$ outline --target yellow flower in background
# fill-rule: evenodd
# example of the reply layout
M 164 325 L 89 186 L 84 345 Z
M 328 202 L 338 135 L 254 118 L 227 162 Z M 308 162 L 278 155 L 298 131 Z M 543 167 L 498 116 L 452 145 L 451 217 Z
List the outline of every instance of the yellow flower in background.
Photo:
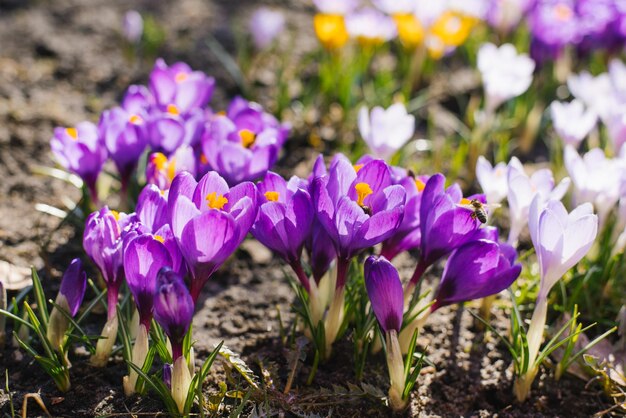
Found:
M 473 28 L 474 28 L 478 21 L 475 17 L 468 16 L 455 11 L 445 11 L 434 23 L 430 29 L 431 34 L 439 38 L 447 46 L 458 46 L 465 42 Z
M 344 46 L 349 41 L 349 35 L 345 23 L 344 16 L 337 14 L 316 14 L 314 17 L 314 27 L 316 35 L 321 44 L 327 49 L 338 49 Z
M 396 14 L 392 16 L 397 26 L 398 36 L 403 44 L 408 48 L 416 48 L 424 39 L 424 28 L 415 15 L 406 13 Z

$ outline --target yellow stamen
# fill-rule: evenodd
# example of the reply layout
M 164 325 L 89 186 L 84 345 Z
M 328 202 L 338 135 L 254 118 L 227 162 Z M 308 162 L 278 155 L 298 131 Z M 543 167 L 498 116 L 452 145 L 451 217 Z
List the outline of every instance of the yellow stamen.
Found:
M 134 114 L 130 116 L 129 121 L 130 123 L 135 124 L 141 124 L 143 123 L 143 119 L 139 116 Z
M 175 75 L 175 79 L 176 83 L 180 83 L 185 81 L 188 77 L 188 74 L 180 72 Z
M 415 183 L 418 191 L 421 192 L 425 189 L 425 183 L 419 179 L 415 179 Z
M 154 239 L 162 243 L 164 243 L 164 239 L 165 240 L 162 236 L 158 235 L 154 235 Z
M 167 176 L 170 181 L 172 181 L 174 178 L 176 174 L 176 162 L 174 156 L 170 161 L 167 168 Z
M 203 152 L 200 156 L 200 160 L 202 164 L 208 164 L 208 160 L 205 154 Z
M 226 198 L 222 195 L 217 195 L 216 191 L 211 193 L 209 193 L 206 197 L 207 203 L 209 208 L 214 209 L 222 210 L 224 206 L 228 203 L 228 199 Z
M 272 201 L 274 202 L 278 201 L 279 197 L 279 192 L 273 191 L 268 191 L 264 193 L 265 196 L 268 201 Z
M 362 182 L 355 184 L 355 189 L 357 193 L 357 204 L 360 206 L 364 206 L 364 202 L 365 198 L 373 193 L 373 191 L 370 186 L 366 183 Z
M 222 110 L 223 111 L 220 111 L 216 114 L 219 116 L 226 116 L 226 111 Z
M 396 24 L 398 32 L 398 36 L 403 44 L 408 48 L 414 48 L 422 42 L 424 37 L 424 28 L 413 14 L 397 14 L 392 16 Z
M 162 153 L 158 152 L 152 156 L 152 161 L 158 171 L 162 171 L 165 167 L 168 161 L 167 157 Z
M 251 131 L 247 129 L 243 129 L 239 131 L 239 135 L 241 139 L 242 143 L 242 144 L 245 148 L 249 148 L 254 144 L 256 137 L 256 135 Z
M 362 167 L 363 169 L 364 164 L 356 164 L 354 165 L 353 166 L 353 167 L 356 173 L 358 173 L 361 169 Z
M 73 128 L 66 128 L 66 132 L 72 139 L 77 140 L 78 138 L 78 134 L 77 129 L 72 127 Z
M 344 46 L 349 41 L 349 35 L 347 31 L 344 18 L 342 15 L 332 14 L 316 14 L 314 17 L 314 26 L 315 32 L 320 42 L 326 49 L 338 49 Z
M 167 113 L 169 113 L 173 115 L 178 115 L 180 114 L 179 110 L 177 106 L 173 104 L 169 104 L 167 107 Z
M 557 19 L 564 22 L 570 20 L 573 16 L 573 11 L 568 5 L 561 3 L 554 7 L 554 12 Z
M 466 198 L 462 198 L 460 202 L 461 205 L 467 205 L 471 204 L 471 201 L 470 200 Z
M 119 212 L 114 210 L 110 210 L 110 212 L 117 222 L 118 220 L 119 222 L 120 217 Z

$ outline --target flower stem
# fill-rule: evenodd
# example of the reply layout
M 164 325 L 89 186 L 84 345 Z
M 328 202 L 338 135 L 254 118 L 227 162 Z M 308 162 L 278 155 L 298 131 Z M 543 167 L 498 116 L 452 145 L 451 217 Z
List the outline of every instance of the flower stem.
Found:
M 298 259 L 290 263 L 291 268 L 292 268 L 301 284 L 305 289 L 310 294 L 310 284 L 309 279 L 307 275 L 302 266 L 300 259 Z

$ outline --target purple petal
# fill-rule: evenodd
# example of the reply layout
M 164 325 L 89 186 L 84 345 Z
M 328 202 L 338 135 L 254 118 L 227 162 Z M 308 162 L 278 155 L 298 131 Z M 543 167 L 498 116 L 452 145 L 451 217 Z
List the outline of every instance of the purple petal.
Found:
M 389 261 L 383 257 L 369 256 L 366 261 L 364 268 L 364 274 L 367 291 L 375 315 L 382 329 L 386 332 L 392 330 L 399 332 L 402 325 L 403 312 L 404 306 L 403 288 L 397 271 Z

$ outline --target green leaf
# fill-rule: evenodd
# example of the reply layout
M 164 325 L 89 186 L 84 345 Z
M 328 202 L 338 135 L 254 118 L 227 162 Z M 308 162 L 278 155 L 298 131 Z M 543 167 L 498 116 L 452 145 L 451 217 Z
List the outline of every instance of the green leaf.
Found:
M 47 330 L 48 326 L 49 318 L 49 314 L 45 294 L 42 287 L 40 279 L 37 272 L 34 267 L 31 267 L 31 272 L 33 284 L 33 289 L 37 302 L 39 315 L 43 326 L 44 330 Z
M 0 309 L 0 314 L 8 317 L 21 324 L 22 325 L 27 327 L 34 331 L 36 329 L 35 328 L 30 322 L 26 321 L 20 317 L 10 312 Z
M 144 380 L 146 384 L 152 388 L 163 402 L 170 413 L 176 416 L 180 415 L 178 408 L 174 400 L 171 395 L 170 389 L 157 377 L 152 378 L 146 374 L 143 370 L 131 362 L 127 361 L 128 366 L 131 368 Z

